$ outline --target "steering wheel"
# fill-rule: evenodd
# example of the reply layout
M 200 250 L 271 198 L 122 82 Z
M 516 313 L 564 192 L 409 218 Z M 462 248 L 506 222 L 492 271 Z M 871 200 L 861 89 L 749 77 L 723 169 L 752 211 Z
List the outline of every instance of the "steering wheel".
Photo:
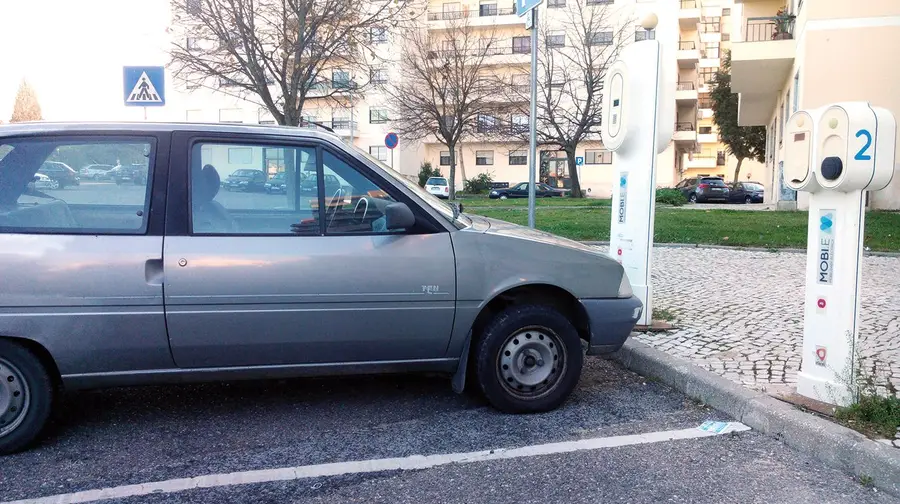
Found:
M 366 197 L 361 197 L 358 201 L 355 207 L 354 212 L 354 216 L 359 215 L 360 205 L 364 204 L 362 216 L 358 220 L 357 224 L 362 224 L 365 220 L 368 210 L 369 203 Z
M 339 208 L 337 204 L 338 202 L 343 200 L 344 194 L 343 188 L 338 188 L 328 203 L 328 207 L 326 207 L 326 214 L 330 208 L 331 212 L 331 215 L 328 219 L 328 223 L 327 227 L 330 228 Z

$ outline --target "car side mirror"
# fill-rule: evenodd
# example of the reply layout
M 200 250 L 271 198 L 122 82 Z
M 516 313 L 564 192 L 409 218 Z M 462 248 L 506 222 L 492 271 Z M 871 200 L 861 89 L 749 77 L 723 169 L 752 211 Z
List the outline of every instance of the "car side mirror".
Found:
M 390 231 L 405 229 L 411 228 L 415 226 L 416 220 L 415 216 L 410 208 L 405 203 L 391 203 L 385 207 L 385 220 L 386 228 Z

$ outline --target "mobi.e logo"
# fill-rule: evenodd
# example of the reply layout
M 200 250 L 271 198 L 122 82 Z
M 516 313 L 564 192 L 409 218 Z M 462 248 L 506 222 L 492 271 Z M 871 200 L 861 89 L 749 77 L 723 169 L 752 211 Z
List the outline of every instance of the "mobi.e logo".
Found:
M 626 220 L 627 183 L 628 172 L 624 172 L 620 175 L 619 184 L 619 195 L 617 213 L 617 222 L 620 224 L 624 224 Z
M 819 284 L 832 284 L 834 257 L 834 218 L 835 212 L 832 210 L 822 210 L 819 216 L 819 237 L 818 244 L 816 277 Z

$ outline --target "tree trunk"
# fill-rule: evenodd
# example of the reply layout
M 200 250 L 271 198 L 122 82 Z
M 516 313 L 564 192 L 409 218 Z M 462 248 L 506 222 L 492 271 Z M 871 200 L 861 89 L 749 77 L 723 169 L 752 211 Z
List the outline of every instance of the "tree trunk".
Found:
M 463 147 L 461 146 L 459 150 L 459 154 L 460 168 L 461 178 L 464 184 L 467 179 L 465 168 L 464 158 L 463 151 Z
M 735 170 L 734 175 L 734 179 L 733 181 L 735 184 L 739 182 L 739 177 L 742 164 L 744 158 L 738 158 L 738 161 Z
M 449 150 L 450 158 L 450 167 L 448 176 L 449 186 L 449 200 L 456 200 L 455 184 L 456 166 L 456 152 L 455 145 L 451 146 L 448 146 Z
M 575 148 L 565 149 L 566 155 L 566 160 L 571 181 L 572 188 L 571 193 L 571 197 L 576 198 L 580 198 L 584 197 L 582 192 L 576 164 Z

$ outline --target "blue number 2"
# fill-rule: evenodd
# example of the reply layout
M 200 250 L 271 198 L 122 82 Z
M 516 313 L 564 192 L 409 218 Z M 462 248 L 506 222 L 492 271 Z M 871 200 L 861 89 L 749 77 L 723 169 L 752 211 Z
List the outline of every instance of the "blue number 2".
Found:
M 854 160 L 859 160 L 866 161 L 871 160 L 871 155 L 867 154 L 866 153 L 870 147 L 872 142 L 872 136 L 870 132 L 865 129 L 860 129 L 856 134 L 856 138 L 864 136 L 866 139 L 866 143 L 858 152 L 855 156 Z

